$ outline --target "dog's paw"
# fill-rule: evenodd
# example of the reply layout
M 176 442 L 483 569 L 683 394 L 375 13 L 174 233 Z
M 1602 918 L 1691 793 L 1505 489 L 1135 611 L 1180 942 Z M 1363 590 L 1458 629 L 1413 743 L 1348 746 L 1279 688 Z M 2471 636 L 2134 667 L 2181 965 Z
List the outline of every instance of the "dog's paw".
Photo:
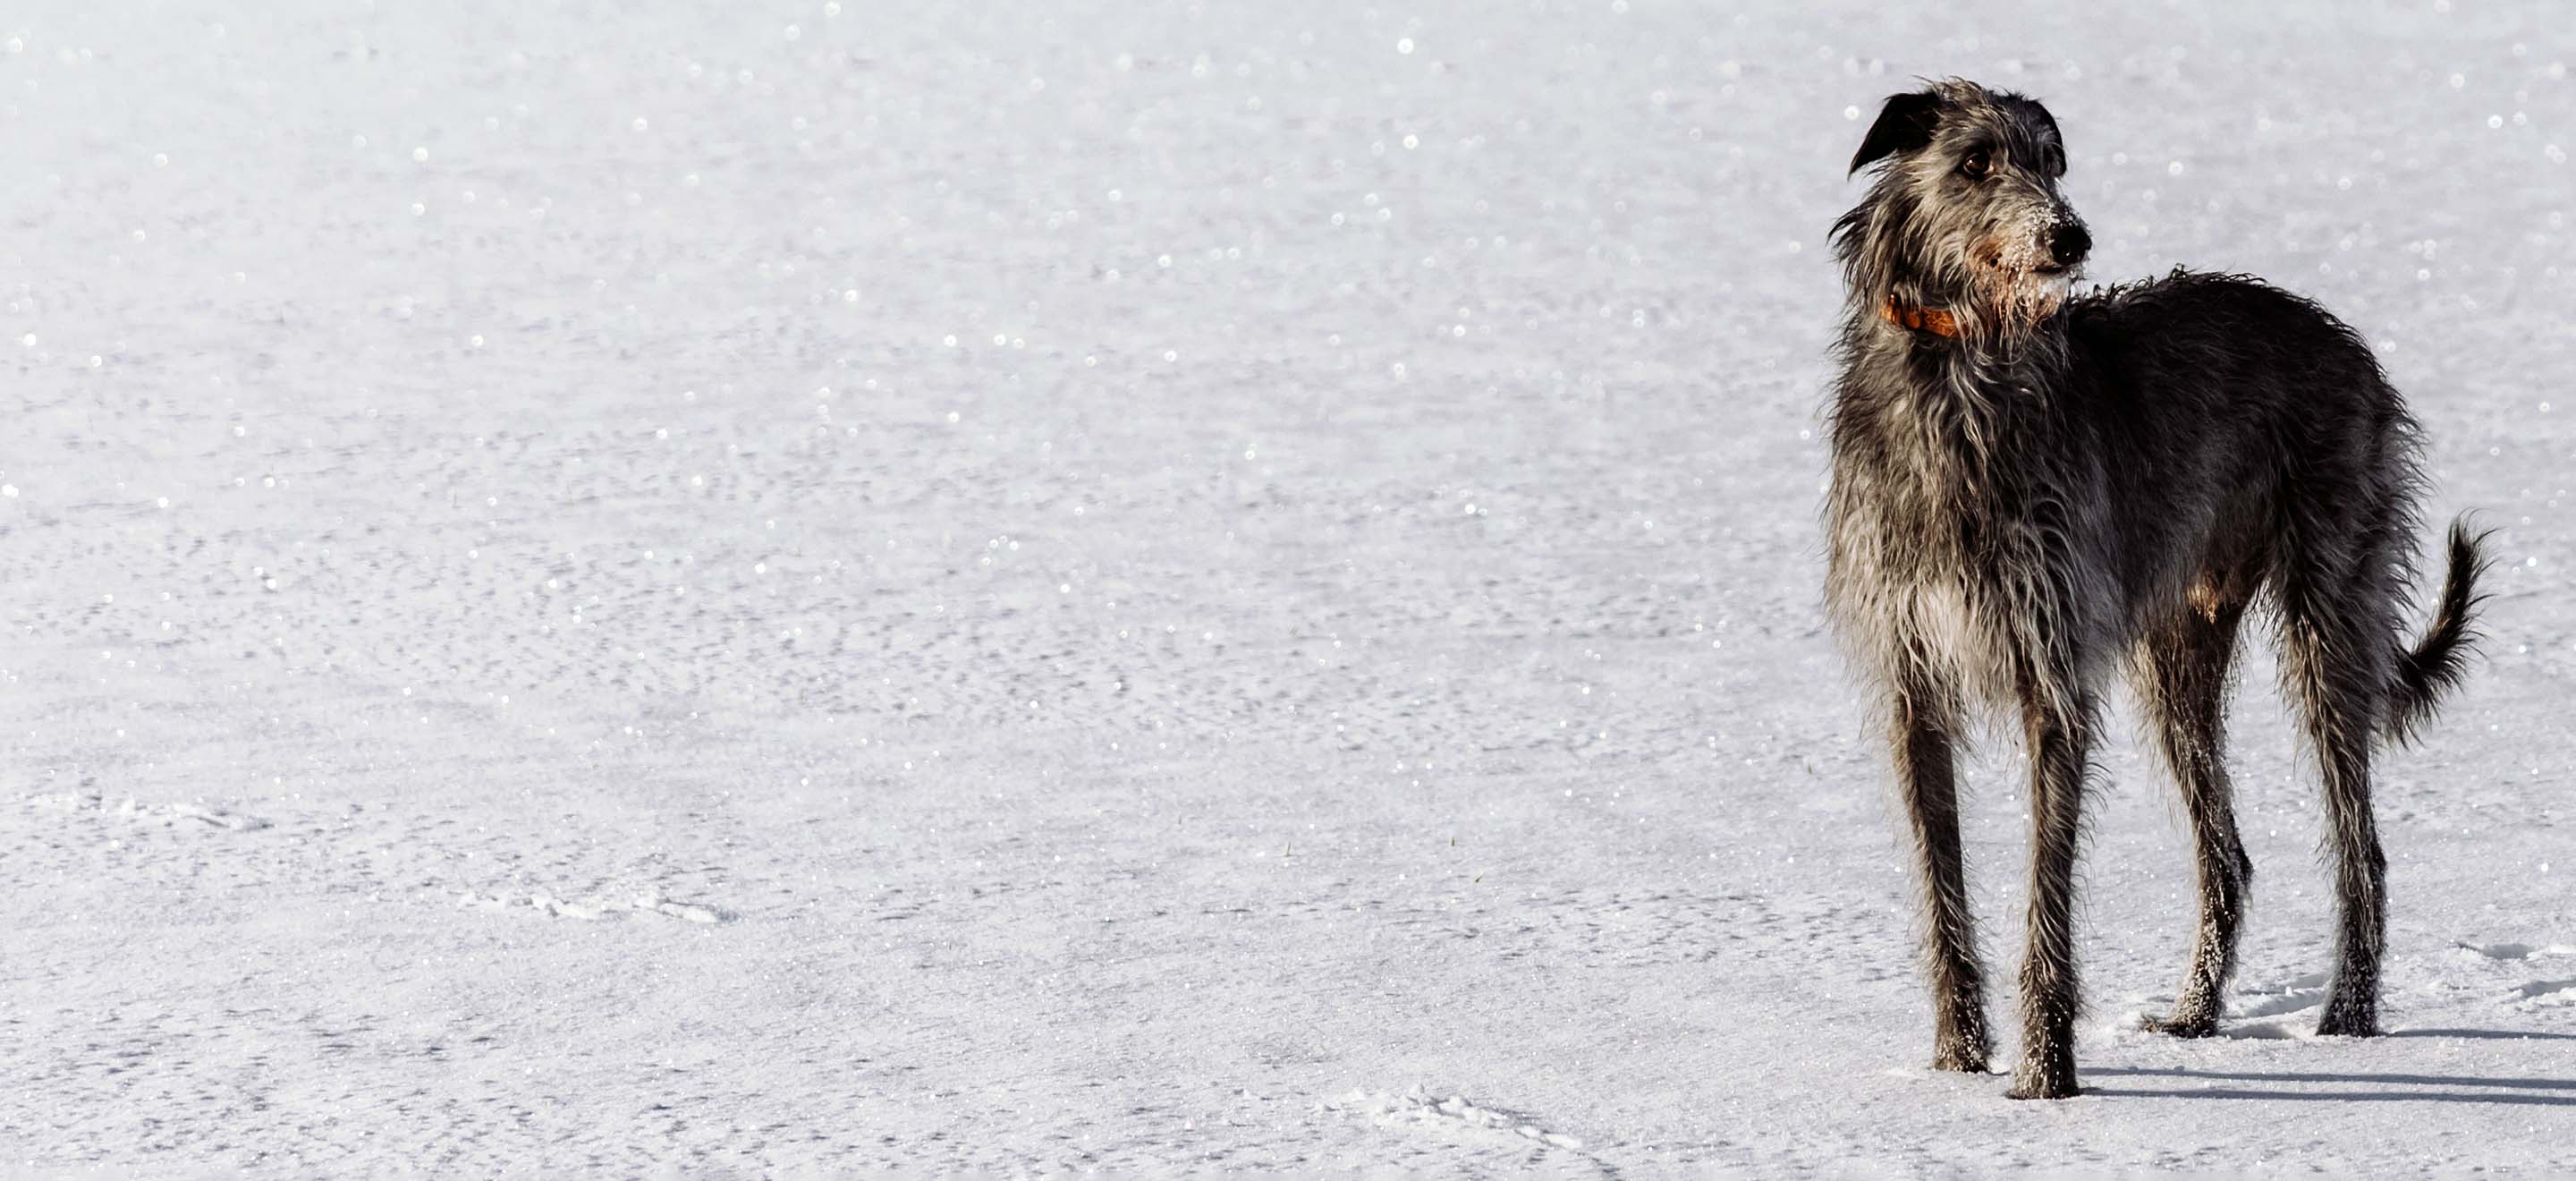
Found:
M 2354 1037 L 2374 1037 L 2380 1034 L 2374 1005 L 2330 1001 L 2320 1018 L 2316 1030 L 2317 1036 Z
M 1990 1042 L 1982 1020 L 1947 1021 L 1936 1031 L 1935 1052 L 1931 1068 L 1940 1071 L 1971 1073 L 1986 1073 L 1989 1068 Z
M 2214 1014 L 2206 1012 L 2190 1013 L 2178 1010 L 2175 1014 L 2160 1017 L 2152 1015 L 2141 1016 L 2138 1027 L 2144 1031 L 2186 1039 L 2212 1038 L 2219 1030 Z
M 2059 1099 L 2073 1097 L 2079 1093 L 2071 1044 L 2060 1041 L 2026 1049 L 2014 1072 L 2012 1085 L 2007 1094 L 2012 1099 Z
M 2014 1084 L 2006 1093 L 2007 1097 L 2014 1100 L 2057 1099 L 2073 1098 L 2081 1093 L 2072 1070 L 2058 1071 L 2025 1067 L 2016 1071 Z

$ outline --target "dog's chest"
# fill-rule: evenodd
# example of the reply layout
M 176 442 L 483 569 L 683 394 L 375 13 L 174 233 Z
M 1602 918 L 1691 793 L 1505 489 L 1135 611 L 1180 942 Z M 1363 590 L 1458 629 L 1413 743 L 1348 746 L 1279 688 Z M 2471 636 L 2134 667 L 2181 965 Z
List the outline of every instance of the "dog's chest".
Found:
M 1838 455 L 1828 514 L 1831 556 L 1829 595 L 1844 636 L 1892 674 L 1910 666 L 1937 675 L 1972 695 L 2002 698 L 2008 690 L 2012 657 L 2028 630 L 2022 625 L 2051 612 L 2031 576 L 2047 564 L 2034 549 L 2046 549 L 2044 533 L 2017 510 L 2026 492 L 1990 467 L 1962 462 L 1959 457 L 1889 448 L 1856 463 L 1850 454 Z
M 1918 651 L 1936 665 L 1949 671 L 1958 683 L 1984 688 L 1999 681 L 2000 669 L 1994 658 L 2003 650 L 1997 620 L 1973 606 L 1965 583 L 1955 578 L 1939 578 L 1912 584 L 1899 598 L 1904 615 L 1902 627 Z
M 1960 681 L 1983 685 L 1998 673 L 1996 657 L 2005 650 L 2002 605 L 2014 597 L 1969 561 L 1965 524 L 1954 518 L 1931 517 L 1897 506 L 1845 500 L 1834 514 L 1829 594 L 1843 632 L 1887 662 L 1927 662 Z

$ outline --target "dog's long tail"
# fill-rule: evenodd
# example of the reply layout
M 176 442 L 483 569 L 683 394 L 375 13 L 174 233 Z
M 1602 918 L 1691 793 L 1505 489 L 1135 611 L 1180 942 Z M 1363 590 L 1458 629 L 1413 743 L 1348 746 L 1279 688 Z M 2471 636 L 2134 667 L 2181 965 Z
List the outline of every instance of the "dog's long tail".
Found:
M 2442 697 L 2463 680 L 2471 653 L 2478 639 L 2473 617 L 2483 599 L 2474 586 L 2489 562 L 2484 550 L 2487 533 L 2472 533 L 2463 519 L 2453 523 L 2448 533 L 2447 568 L 2434 619 L 2413 650 L 2398 646 L 2383 730 L 2395 741 L 2410 741 L 2429 722 Z

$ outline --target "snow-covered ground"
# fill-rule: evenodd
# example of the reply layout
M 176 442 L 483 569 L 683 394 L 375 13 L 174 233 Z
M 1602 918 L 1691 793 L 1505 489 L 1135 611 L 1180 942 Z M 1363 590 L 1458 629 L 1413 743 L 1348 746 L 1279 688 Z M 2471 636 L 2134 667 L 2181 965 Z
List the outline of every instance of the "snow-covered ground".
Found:
M 0 13 L 0 914 L 0 1161 L 128 1174 L 807 1174 L 875 1165 L 1024 1172 L 1388 1167 L 1442 1174 L 2195 1168 L 2289 1172 L 2576 1168 L 2576 808 L 2563 726 L 2576 673 L 2576 229 L 2576 50 L 2555 7 L 2458 0 L 2397 6 L 1532 3 L 155 3 L 36 1 Z M 2238 700 L 2236 766 L 2260 879 L 2228 1038 L 2183 1044 L 2133 1032 L 2180 979 L 2191 882 L 2172 788 L 2126 734 L 2107 755 L 2086 870 L 2084 1099 L 2009 1104 L 2002 1079 L 1933 1075 L 1908 876 L 1880 751 L 1819 619 L 1822 349 L 1840 297 L 1822 231 L 1855 193 L 1840 171 L 1881 95 L 1948 72 L 2033 91 L 2059 114 L 2104 281 L 2190 264 L 2264 273 L 2336 307 L 2375 340 L 2430 431 L 2436 519 L 2473 507 L 2502 529 L 2487 661 L 2424 748 L 2388 756 L 2379 788 L 2395 898 L 2385 1040 L 2313 1040 L 2329 926 L 2312 791 L 2258 658 Z M 2018 942 L 2019 760 L 2001 748 L 1974 765 L 1973 874 L 1999 979 Z

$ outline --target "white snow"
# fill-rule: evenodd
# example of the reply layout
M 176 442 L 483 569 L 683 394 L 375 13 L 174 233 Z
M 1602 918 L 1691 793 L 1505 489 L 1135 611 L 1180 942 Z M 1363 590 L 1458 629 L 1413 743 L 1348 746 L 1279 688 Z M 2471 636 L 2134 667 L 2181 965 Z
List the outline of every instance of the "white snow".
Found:
M 0 728 L 0 1161 L 126 1175 L 722 1175 L 1306 1169 L 1494 1173 L 2576 1170 L 2576 860 L 2569 851 L 2576 298 L 2576 55 L 2554 8 L 2457 0 L 2401 6 L 1533 3 L 499 5 L 33 1 L 0 14 Z M 2374 341 L 2429 429 L 2434 520 L 2471 507 L 2501 529 L 2485 663 L 2423 747 L 2387 756 L 2378 794 L 2395 892 L 2385 1040 L 2312 1039 L 2330 931 L 2312 788 L 2257 658 L 2239 695 L 2234 762 L 2258 881 L 2228 1037 L 2185 1044 L 2134 1031 L 2181 977 L 2190 873 L 2170 785 L 2130 739 L 2105 752 L 2085 871 L 2083 1099 L 2011 1104 L 2001 1078 L 1934 1075 L 1908 879 L 1876 733 L 1820 624 L 1816 532 L 1826 340 L 1840 297 L 1822 233 L 1857 191 L 1840 171 L 1883 94 L 1950 72 L 2039 94 L 2065 125 L 2102 282 L 2189 264 L 2262 273 L 2335 307 Z M 2024 821 L 2012 751 L 1976 762 L 1969 840 L 1990 968 L 2011 980 Z

